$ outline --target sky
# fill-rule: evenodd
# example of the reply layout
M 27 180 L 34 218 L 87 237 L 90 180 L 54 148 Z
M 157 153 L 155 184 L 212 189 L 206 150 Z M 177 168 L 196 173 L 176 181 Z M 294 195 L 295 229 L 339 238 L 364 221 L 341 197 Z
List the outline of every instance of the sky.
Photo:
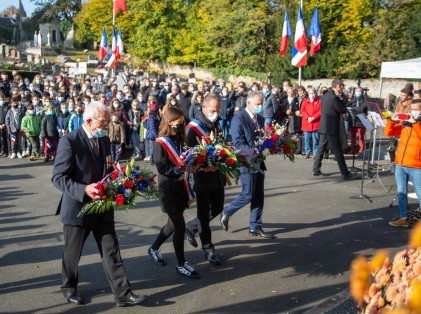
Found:
M 35 4 L 29 0 L 21 0 L 22 2 L 22 4 L 26 12 L 28 17 L 31 16 L 31 15 L 35 9 Z M 18 8 L 19 4 L 20 3 L 16 0 L 1 0 L 0 3 L 0 11 L 2 11 L 6 8 L 12 5 L 13 5 Z

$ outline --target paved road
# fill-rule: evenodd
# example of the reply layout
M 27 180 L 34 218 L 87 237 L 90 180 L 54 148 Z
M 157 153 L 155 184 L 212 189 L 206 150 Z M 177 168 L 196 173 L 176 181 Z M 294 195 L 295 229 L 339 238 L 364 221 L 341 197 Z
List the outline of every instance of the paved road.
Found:
M 116 212 L 116 226 L 126 270 L 134 291 L 150 295 L 143 305 L 122 310 L 115 308 L 112 295 L 104 274 L 93 237 L 88 238 L 80 264 L 80 292 L 90 301 L 86 306 L 67 305 L 59 289 L 61 279 L 62 227 L 54 215 L 60 194 L 50 183 L 52 164 L 0 158 L 0 313 L 273 313 L 304 313 L 348 288 L 349 264 L 357 254 L 371 254 L 378 249 L 388 248 L 394 252 L 407 243 L 408 230 L 390 228 L 386 222 L 397 214 L 397 208 L 388 208 L 394 191 L 387 194 L 377 181 L 365 185 L 365 192 L 373 201 L 372 205 L 361 199 L 349 199 L 360 194 L 359 181 L 341 181 L 336 163 L 331 160 L 325 162 L 322 170 L 332 175 L 324 178 L 311 178 L 311 162 L 300 157 L 294 163 L 271 156 L 268 161 L 264 222 L 265 229 L 277 235 L 278 239 L 266 240 L 249 236 L 247 231 L 248 221 L 248 209 L 244 208 L 231 218 L 229 232 L 224 232 L 217 221 L 212 222 L 213 240 L 224 264 L 218 267 L 211 266 L 205 261 L 203 253 L 186 243 L 186 258 L 203 276 L 198 280 L 190 280 L 175 273 L 176 260 L 171 241 L 166 243 L 161 248 L 168 266 L 156 267 L 146 252 L 166 219 L 155 202 L 141 202 L 130 212 Z M 240 192 L 239 185 L 226 188 L 226 204 Z M 381 179 L 388 189 L 393 185 L 393 177 L 382 174 Z M 194 210 L 187 210 L 185 216 L 194 217 Z

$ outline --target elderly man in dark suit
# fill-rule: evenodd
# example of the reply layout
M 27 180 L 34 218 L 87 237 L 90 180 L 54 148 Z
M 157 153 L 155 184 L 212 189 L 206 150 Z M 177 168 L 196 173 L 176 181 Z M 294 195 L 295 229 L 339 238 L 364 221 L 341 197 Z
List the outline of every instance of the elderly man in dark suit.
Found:
M 240 209 L 250 203 L 251 203 L 249 230 L 250 235 L 266 238 L 275 238 L 272 234 L 266 233 L 262 228 L 262 219 L 264 200 L 264 171 L 267 170 L 263 161 L 259 166 L 259 170 L 253 170 L 243 167 L 239 168 L 241 173 L 240 177 L 242 188 L 242 192 L 225 208 L 221 217 L 221 224 L 224 230 L 228 232 L 228 223 L 231 216 Z M 232 138 L 235 148 L 243 151 L 251 159 L 259 131 L 264 128 L 265 119 L 261 116 L 264 98 L 262 93 L 256 92 L 250 92 L 248 95 L 246 108 L 235 115 L 232 121 L 231 128 Z
M 343 154 L 339 138 L 340 126 L 341 121 L 340 116 L 346 112 L 346 99 L 342 94 L 344 86 L 343 81 L 339 79 L 334 79 L 332 82 L 332 89 L 322 96 L 321 103 L 321 116 L 319 128 L 320 139 L 317 154 L 313 166 L 313 176 L 319 176 L 324 175 L 320 170 L 322 163 L 324 153 L 327 149 L 329 144 L 334 153 L 343 179 L 347 180 L 355 178 L 355 175 L 349 172 Z
M 98 102 L 93 102 L 86 107 L 84 114 L 84 124 L 75 131 L 70 133 L 62 138 L 59 143 L 53 171 L 52 184 L 63 193 L 56 214 L 60 216 L 60 220 L 64 226 L 64 251 L 62 263 L 62 278 L 63 282 L 61 289 L 68 303 L 75 304 L 84 304 L 81 296 L 77 293 L 78 275 L 78 265 L 84 244 L 91 231 L 94 235 L 102 260 L 105 272 L 114 294 L 117 306 L 136 305 L 145 299 L 145 295 L 134 295 L 126 276 L 121 257 L 114 222 L 114 211 L 98 214 L 91 214 L 79 217 L 78 213 L 86 202 L 97 199 L 99 191 L 95 188 L 96 183 L 112 170 L 110 154 L 110 142 L 107 136 L 108 125 L 110 121 L 110 113 L 107 107 Z

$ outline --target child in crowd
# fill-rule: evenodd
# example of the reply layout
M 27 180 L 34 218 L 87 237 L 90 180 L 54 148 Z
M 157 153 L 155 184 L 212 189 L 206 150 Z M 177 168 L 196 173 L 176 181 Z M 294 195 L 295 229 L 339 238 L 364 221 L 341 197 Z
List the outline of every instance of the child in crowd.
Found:
M 65 135 L 69 132 L 69 124 L 70 118 L 71 116 L 69 112 L 67 103 L 66 102 L 62 102 L 60 106 L 60 112 L 58 113 L 57 122 L 57 129 L 59 134 L 59 138 L 60 138 Z
M 33 104 L 29 104 L 25 115 L 22 120 L 21 127 L 25 134 L 32 147 L 32 151 L 30 154 L 29 160 L 33 161 L 39 157 L 40 143 L 39 137 L 41 130 L 41 117 L 36 114 Z
M 55 105 L 51 104 L 46 107 L 46 112 L 42 120 L 41 127 L 41 136 L 44 141 L 44 162 L 48 162 L 49 159 L 53 160 L 55 158 L 58 141 L 57 118 L 55 114 L 54 106 Z
M 110 139 L 111 145 L 111 158 L 113 163 L 119 161 L 121 157 L 122 151 L 122 147 L 125 142 L 125 130 L 123 125 L 120 121 L 117 115 L 113 114 L 111 118 L 112 123 L 109 126 L 108 135 Z
M 22 136 L 20 132 L 21 130 L 21 122 L 23 118 L 23 112 L 19 108 L 19 98 L 12 98 L 11 103 L 11 109 L 7 111 L 5 124 L 10 137 L 11 149 L 11 153 L 10 158 L 13 159 L 17 157 L 22 159 L 22 153 L 21 146 Z
M 127 124 L 130 129 L 131 143 L 133 147 L 133 153 L 131 157 L 137 160 L 142 160 L 142 153 L 143 149 L 140 136 L 140 128 L 142 120 L 142 117 L 144 113 L 139 107 L 139 101 L 136 99 L 131 102 L 131 108 L 127 113 L 128 119 Z
M 143 122 L 143 125 L 146 130 L 145 147 L 145 154 L 146 156 L 144 160 L 147 161 L 152 161 L 153 147 L 155 140 L 158 136 L 160 120 L 159 116 L 158 107 L 157 103 L 151 103 L 149 106 L 149 113 L 147 117 Z M 154 96 L 149 96 L 152 97 Z
M 75 106 L 75 112 L 70 116 L 68 128 L 69 132 L 71 132 L 79 128 L 83 123 L 83 113 L 82 106 L 80 103 L 76 103 Z

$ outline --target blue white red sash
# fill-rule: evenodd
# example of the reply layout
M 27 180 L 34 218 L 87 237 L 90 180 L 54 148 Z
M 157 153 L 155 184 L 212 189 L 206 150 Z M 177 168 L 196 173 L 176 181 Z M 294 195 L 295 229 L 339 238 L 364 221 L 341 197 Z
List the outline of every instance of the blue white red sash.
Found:
M 201 137 L 208 136 L 209 136 L 209 132 L 208 130 L 203 123 L 198 120 L 194 119 L 187 125 L 187 126 L 193 130 L 194 130 L 197 135 Z
M 176 167 L 180 167 L 182 165 L 182 161 L 180 157 L 180 153 L 179 151 L 172 140 L 168 137 L 161 137 L 156 139 L 156 142 L 160 143 L 161 145 L 167 153 L 169 155 L 170 159 Z M 195 194 L 189 181 L 189 178 L 190 174 L 186 172 L 184 176 L 183 184 L 187 194 L 189 204 L 193 203 L 195 198 Z

